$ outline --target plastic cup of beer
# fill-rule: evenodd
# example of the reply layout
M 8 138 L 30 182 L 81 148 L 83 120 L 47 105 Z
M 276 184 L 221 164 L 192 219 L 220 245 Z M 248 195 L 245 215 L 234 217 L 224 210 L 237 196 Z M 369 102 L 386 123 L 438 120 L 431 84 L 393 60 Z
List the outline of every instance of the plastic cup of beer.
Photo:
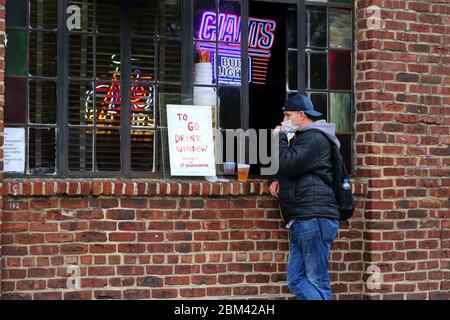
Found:
M 238 164 L 238 181 L 241 182 L 246 182 L 248 179 L 249 172 L 250 166 L 249 164 Z
M 223 164 L 224 174 L 228 175 L 232 175 L 235 174 L 235 162 L 224 162 Z

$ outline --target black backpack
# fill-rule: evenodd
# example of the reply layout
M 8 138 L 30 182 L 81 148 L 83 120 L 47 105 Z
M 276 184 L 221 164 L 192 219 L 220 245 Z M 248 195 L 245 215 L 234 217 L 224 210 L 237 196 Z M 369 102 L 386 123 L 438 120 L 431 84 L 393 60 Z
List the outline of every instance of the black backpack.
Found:
M 343 159 L 336 144 L 329 139 L 322 131 L 313 129 L 315 131 L 320 132 L 324 136 L 325 136 L 330 143 L 331 149 L 331 158 L 333 174 L 333 178 L 332 185 L 318 172 L 314 173 L 320 178 L 328 185 L 334 190 L 334 191 L 340 214 L 340 220 L 346 220 L 352 217 L 355 209 L 355 203 L 353 195 L 351 189 L 344 189 L 343 186 L 344 179 L 348 179 L 350 182 L 348 175 Z

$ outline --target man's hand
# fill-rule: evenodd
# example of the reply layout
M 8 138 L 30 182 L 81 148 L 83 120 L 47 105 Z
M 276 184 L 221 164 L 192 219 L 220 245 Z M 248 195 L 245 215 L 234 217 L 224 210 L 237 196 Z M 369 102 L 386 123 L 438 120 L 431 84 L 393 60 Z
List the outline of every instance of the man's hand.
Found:
M 278 132 L 282 131 L 282 126 L 278 126 L 274 129 L 273 133 L 280 133 Z
M 269 188 L 270 192 L 273 197 L 278 198 L 279 190 L 279 183 L 278 181 L 274 181 L 270 184 Z

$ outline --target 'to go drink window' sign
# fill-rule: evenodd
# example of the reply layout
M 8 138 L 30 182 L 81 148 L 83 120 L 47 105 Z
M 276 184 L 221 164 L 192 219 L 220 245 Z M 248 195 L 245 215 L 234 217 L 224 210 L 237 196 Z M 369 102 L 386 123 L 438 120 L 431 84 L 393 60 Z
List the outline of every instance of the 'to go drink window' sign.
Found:
M 212 125 L 212 115 L 210 106 L 169 105 L 167 105 L 167 117 L 171 176 L 215 176 L 216 174 L 214 155 L 214 145 Z

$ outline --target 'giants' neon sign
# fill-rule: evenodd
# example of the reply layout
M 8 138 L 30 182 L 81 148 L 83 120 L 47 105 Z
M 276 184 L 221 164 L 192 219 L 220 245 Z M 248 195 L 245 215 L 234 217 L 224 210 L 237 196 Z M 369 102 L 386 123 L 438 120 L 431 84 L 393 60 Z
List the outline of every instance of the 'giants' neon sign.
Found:
M 218 63 L 218 82 L 222 84 L 236 85 L 240 84 L 241 78 L 246 78 L 241 75 L 241 50 L 240 46 L 241 36 L 241 17 L 234 14 L 221 13 L 217 16 L 216 12 L 206 11 L 202 16 L 198 32 L 198 39 L 206 42 L 196 42 L 196 50 L 203 51 L 217 52 L 217 61 L 215 61 L 215 54 L 212 55 L 215 64 Z M 249 32 L 248 47 L 249 57 L 249 82 L 256 84 L 265 84 L 267 75 L 269 61 L 271 56 L 271 49 L 274 43 L 275 37 L 276 22 L 269 19 L 249 18 L 248 24 Z M 216 48 L 215 40 L 219 41 Z
M 200 29 L 198 35 L 198 39 L 207 41 L 234 42 L 237 44 L 219 44 L 219 48 L 230 53 L 240 54 L 240 47 L 239 43 L 241 39 L 241 17 L 234 14 L 230 14 L 220 13 L 217 21 L 215 12 L 208 11 L 203 14 L 200 25 Z M 269 58 L 271 54 L 270 50 L 273 45 L 275 37 L 274 33 L 276 28 L 276 22 L 268 19 L 249 18 L 248 27 L 249 25 L 249 36 L 248 43 L 250 56 L 257 56 Z M 204 49 L 212 51 L 214 44 L 198 43 L 197 45 L 198 49 Z

